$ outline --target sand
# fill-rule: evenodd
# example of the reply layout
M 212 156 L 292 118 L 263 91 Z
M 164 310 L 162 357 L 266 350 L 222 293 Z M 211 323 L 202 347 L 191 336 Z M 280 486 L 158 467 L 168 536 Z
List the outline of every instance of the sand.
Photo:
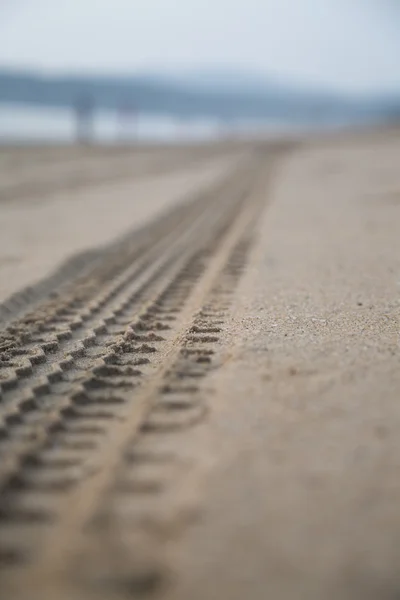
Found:
M 175 167 L 164 173 L 127 179 L 106 181 L 71 191 L 63 187 L 44 196 L 29 197 L 26 192 L 10 201 L 0 202 L 0 304 L 23 287 L 33 285 L 39 280 L 48 276 L 59 266 L 73 255 L 108 243 L 131 230 L 144 225 L 173 204 L 190 198 L 192 194 L 205 188 L 233 167 L 240 153 L 199 160 L 192 159 L 193 165 L 185 167 L 175 160 Z M 15 171 L 23 176 L 26 171 L 21 167 Z M 40 165 L 40 169 L 44 169 L 43 161 L 36 160 Z M 102 158 L 96 168 L 101 168 Z M 64 166 L 64 160 L 59 160 L 60 164 Z
M 127 570 L 118 557 L 116 570 L 122 581 L 143 591 L 169 573 L 156 596 L 163 600 L 320 600 L 397 599 L 400 585 L 400 371 L 399 348 L 400 286 L 400 134 L 386 133 L 311 139 L 274 159 L 267 155 L 262 176 L 220 248 L 205 256 L 206 272 L 192 284 L 187 269 L 178 281 L 194 285 L 188 303 L 181 309 L 182 290 L 168 301 L 178 315 L 170 333 L 158 338 L 159 354 L 150 355 L 149 378 L 137 397 L 140 407 L 149 402 L 156 412 L 134 417 L 142 426 L 134 444 L 143 458 L 138 471 L 121 472 L 140 487 L 129 496 L 112 495 L 103 508 L 116 528 L 96 535 L 94 547 L 80 563 L 90 570 L 91 560 L 106 578 L 114 558 L 107 555 L 107 534 L 119 532 L 127 555 Z M 151 219 L 167 205 L 171 207 L 189 192 L 238 170 L 237 156 L 213 158 L 210 164 L 140 182 L 130 182 L 82 192 L 79 196 L 58 195 L 43 204 L 11 203 L 0 206 L 1 247 L 0 280 L 1 298 L 45 275 L 74 252 L 106 242 Z M 185 384 L 199 378 L 198 387 L 177 388 L 183 399 L 205 410 L 189 424 L 168 421 L 161 409 L 161 395 L 179 380 Z M 57 541 L 58 561 L 69 560 L 91 505 L 79 509 L 78 504 L 48 538 Z M 103 445 L 105 462 L 118 459 L 123 436 L 130 436 L 129 418 L 110 425 L 110 447 Z M 194 343 L 211 350 L 210 368 L 198 363 L 180 365 L 178 357 Z M 55 582 L 50 568 L 52 544 L 46 541 L 39 569 L 40 581 Z M 131 523 L 149 540 L 149 556 L 142 567 L 142 541 L 131 549 Z M 74 491 L 78 500 L 100 492 L 86 480 Z M 126 598 L 122 583 L 110 588 L 108 598 Z M 71 531 L 68 550 L 62 548 L 61 531 Z M 205 232 L 200 224 L 192 242 L 198 244 Z M 246 225 L 257 206 L 255 231 Z M 107 479 L 98 461 L 99 481 Z M 78 598 L 96 598 L 85 589 Z M 249 231 L 253 243 L 244 249 Z M 64 513 L 69 514 L 67 495 Z M 25 529 L 17 532 L 25 540 Z
M 226 336 L 226 362 L 214 377 L 215 395 L 211 421 L 204 435 L 211 464 L 202 478 L 204 502 L 198 524 L 190 529 L 181 547 L 178 584 L 169 598 L 283 600 L 396 598 L 399 590 L 400 494 L 400 368 L 399 353 L 400 279 L 400 174 L 398 168 L 399 138 L 373 138 L 326 142 L 296 151 L 278 171 L 272 189 L 264 192 L 269 206 L 259 227 L 259 239 L 236 297 L 236 305 Z

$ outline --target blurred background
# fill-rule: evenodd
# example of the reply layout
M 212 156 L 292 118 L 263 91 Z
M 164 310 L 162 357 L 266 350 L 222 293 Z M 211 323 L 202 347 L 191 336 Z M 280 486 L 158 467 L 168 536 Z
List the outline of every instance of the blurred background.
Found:
M 398 34 L 400 3 L 394 0 L 214 0 L 210 3 L 198 0 L 34 0 L 0 0 L 0 142 L 23 141 L 132 143 L 139 140 L 174 141 L 208 139 L 274 132 L 333 128 L 397 120 L 400 115 L 400 38 Z

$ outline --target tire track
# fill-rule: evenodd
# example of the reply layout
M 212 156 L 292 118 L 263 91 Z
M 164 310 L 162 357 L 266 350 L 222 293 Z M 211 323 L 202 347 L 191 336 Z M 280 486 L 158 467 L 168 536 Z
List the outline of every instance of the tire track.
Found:
M 2 336 L 0 426 L 0 571 L 5 590 L 17 584 L 18 593 L 37 588 L 40 598 L 78 598 L 70 583 L 82 579 L 85 591 L 96 547 L 108 541 L 110 523 L 120 520 L 116 498 L 128 491 L 134 499 L 160 490 L 169 467 L 173 472 L 179 461 L 151 453 L 143 460 L 130 451 L 148 437 L 186 428 L 202 420 L 208 409 L 200 383 L 212 367 L 224 316 L 247 253 L 255 220 L 264 203 L 252 192 L 266 162 L 262 156 L 246 165 L 218 187 L 154 226 L 152 243 L 145 239 L 141 245 L 125 239 L 89 275 L 71 283 L 67 292 L 53 299 L 6 329 Z M 129 542 L 125 548 L 131 570 L 129 578 L 117 577 L 118 569 L 106 579 L 116 594 L 120 586 L 145 591 L 163 577 L 152 561 L 150 570 L 131 560 L 132 556 L 140 557 L 142 545 Z M 161 482 L 146 472 L 161 460 L 164 465 Z M 83 574 L 75 559 L 82 556 L 89 568 Z M 133 527 L 132 538 L 142 537 L 141 527 Z M 139 475 L 132 471 L 132 462 L 139 465 Z
M 90 302 L 76 303 L 75 294 L 72 301 L 77 310 L 66 312 L 64 300 L 56 311 L 44 311 L 45 317 L 41 320 L 42 309 L 22 321 L 22 326 L 9 328 L 14 336 L 7 344 L 4 356 L 6 378 L 1 379 L 0 412 L 0 432 L 3 442 L 0 446 L 0 483 L 10 470 L 9 461 L 2 457 L 12 456 L 14 462 L 17 455 L 12 450 L 14 441 L 26 438 L 36 424 L 34 416 L 44 410 L 47 403 L 54 408 L 54 400 L 45 403 L 43 399 L 50 395 L 56 384 L 63 390 L 62 400 L 69 389 L 64 380 L 71 379 L 71 370 L 75 381 L 79 380 L 80 374 L 75 373 L 78 359 L 81 365 L 80 371 L 86 372 L 95 361 L 108 354 L 109 347 L 123 330 L 123 325 L 118 322 L 116 330 L 113 324 L 118 315 L 120 323 L 124 315 L 134 314 L 155 297 L 156 301 L 164 287 L 168 285 L 175 271 L 182 268 L 182 261 L 189 261 L 196 250 L 196 235 L 200 236 L 197 244 L 207 244 L 209 239 L 221 235 L 221 228 L 229 226 L 229 221 L 220 225 L 220 221 L 227 218 L 227 202 L 231 211 L 230 219 L 234 218 L 238 200 L 232 204 L 232 193 L 236 193 L 239 199 L 242 193 L 237 187 L 237 182 L 229 182 L 220 198 L 220 206 L 216 207 L 212 204 L 203 212 L 203 198 L 199 199 L 201 212 L 190 216 L 198 218 L 190 225 L 180 223 L 180 233 L 174 230 L 142 256 L 130 267 L 117 277 Z M 9 363 L 21 355 L 29 357 L 19 362 L 18 366 L 10 371 Z M 34 326 L 32 332 L 26 333 L 26 321 Z M 63 329 L 53 332 L 55 321 L 57 330 L 60 317 Z M 101 350 L 95 350 L 90 357 L 91 346 L 101 346 Z M 210 228 L 210 210 L 213 215 L 213 227 Z
M 254 221 L 250 222 L 230 253 L 214 284 L 204 298 L 200 310 L 196 311 L 177 350 L 171 358 L 170 367 L 163 372 L 158 382 L 157 396 L 135 435 L 129 439 L 122 450 L 109 486 L 101 496 L 100 501 L 82 530 L 85 536 L 81 543 L 82 551 L 72 558 L 68 581 L 78 581 L 81 586 L 81 598 L 118 598 L 147 596 L 162 591 L 170 581 L 173 567 L 167 553 L 168 546 L 179 538 L 197 517 L 199 498 L 198 448 L 192 447 L 190 430 L 195 426 L 206 423 L 207 416 L 212 407 L 210 403 L 211 390 L 206 383 L 206 376 L 219 366 L 219 347 L 225 319 L 230 308 L 230 301 L 245 265 L 252 240 Z
M 198 204 L 197 209 L 201 211 L 201 205 L 211 201 L 211 197 L 218 192 L 218 187 L 212 185 L 207 191 L 179 204 L 175 209 L 165 212 L 154 222 L 138 231 L 130 232 L 120 240 L 97 249 L 84 252 L 72 258 L 53 275 L 33 287 L 29 287 L 17 293 L 0 305 L 0 322 L 3 326 L 21 316 L 37 302 L 42 301 L 52 292 L 56 297 L 64 294 L 69 303 L 61 306 L 58 298 L 54 304 L 59 310 L 70 310 L 77 299 L 78 292 L 82 292 L 82 286 L 78 278 L 85 278 L 88 285 L 87 275 L 92 274 L 92 284 L 97 287 L 104 285 L 106 281 L 125 269 L 127 265 L 132 263 L 149 248 L 177 227 L 184 227 L 185 223 L 191 223 L 195 218 L 194 205 Z M 31 327 L 32 322 L 37 323 L 39 317 L 35 313 L 30 320 L 26 320 L 19 322 L 24 332 Z M 50 303 L 43 307 L 41 318 L 45 312 L 49 318 L 52 314 L 52 307 Z M 65 287 L 69 282 L 73 282 L 73 289 Z M 0 337 L 0 344 L 4 337 L 4 331 Z M 125 257 L 125 262 L 121 261 L 121 257 Z

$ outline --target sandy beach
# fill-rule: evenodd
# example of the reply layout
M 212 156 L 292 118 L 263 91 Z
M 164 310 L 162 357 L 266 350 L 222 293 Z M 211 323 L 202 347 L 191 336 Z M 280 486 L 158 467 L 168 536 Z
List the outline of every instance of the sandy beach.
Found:
M 59 148 L 57 155 L 32 158 L 31 150 L 0 150 L 0 300 L 3 304 L 0 352 L 0 598 L 28 600 L 111 599 L 155 597 L 164 600 L 322 600 L 395 599 L 399 590 L 400 490 L 399 326 L 400 306 L 400 185 L 398 132 L 385 131 L 309 137 L 300 143 L 233 143 L 188 149 L 86 150 Z M 64 182 L 81 174 L 81 184 L 68 188 Z M 67 270 L 61 266 L 81 255 Z

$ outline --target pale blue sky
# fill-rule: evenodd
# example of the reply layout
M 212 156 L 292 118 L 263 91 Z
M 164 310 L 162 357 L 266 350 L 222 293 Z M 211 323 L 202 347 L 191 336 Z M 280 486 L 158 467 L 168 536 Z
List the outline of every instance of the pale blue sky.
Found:
M 400 89 L 400 3 L 395 0 L 88 0 L 0 0 L 0 65 L 36 67 L 46 70 L 114 72 L 123 73 L 147 69 L 157 70 L 181 67 L 235 67 L 325 86 L 356 91 Z

